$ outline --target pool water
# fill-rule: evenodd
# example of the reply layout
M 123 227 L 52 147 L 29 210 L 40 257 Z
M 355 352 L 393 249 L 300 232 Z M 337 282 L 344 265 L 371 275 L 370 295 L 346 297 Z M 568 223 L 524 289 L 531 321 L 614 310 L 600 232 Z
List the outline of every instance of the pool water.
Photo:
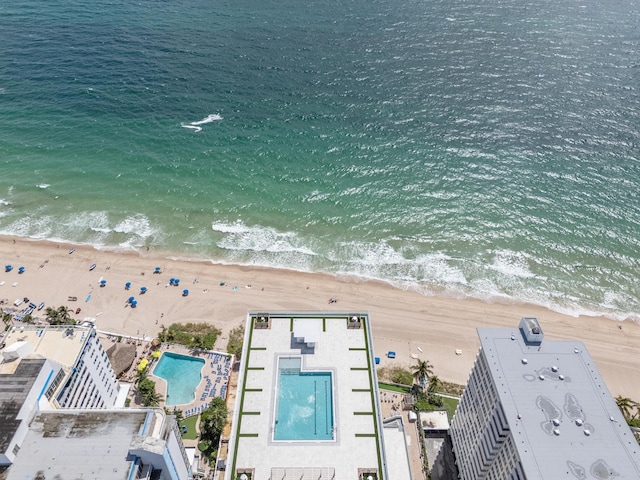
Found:
M 195 399 L 195 391 L 201 380 L 201 370 L 205 363 L 204 359 L 168 352 L 164 352 L 153 372 L 155 376 L 165 379 L 167 382 L 167 396 L 165 404 L 168 406 L 173 406 L 192 403 Z
M 278 364 L 278 383 L 276 405 L 276 417 L 274 433 L 274 440 L 304 441 L 325 440 L 333 440 L 334 429 L 332 373 L 325 371 L 301 371 L 301 358 L 280 358 Z

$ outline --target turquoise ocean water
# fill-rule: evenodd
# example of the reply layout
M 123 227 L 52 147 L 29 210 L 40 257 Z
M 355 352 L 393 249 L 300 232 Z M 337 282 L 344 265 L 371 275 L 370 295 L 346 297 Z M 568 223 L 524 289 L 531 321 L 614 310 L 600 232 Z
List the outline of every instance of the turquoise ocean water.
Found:
M 64 1 L 25 0 L 0 4 L 0 234 L 92 244 L 102 248 L 165 251 L 177 257 L 345 274 L 382 279 L 402 288 L 433 294 L 534 302 L 564 312 L 640 318 L 640 3 L 633 1 L 379 0 L 327 1 L 216 0 Z

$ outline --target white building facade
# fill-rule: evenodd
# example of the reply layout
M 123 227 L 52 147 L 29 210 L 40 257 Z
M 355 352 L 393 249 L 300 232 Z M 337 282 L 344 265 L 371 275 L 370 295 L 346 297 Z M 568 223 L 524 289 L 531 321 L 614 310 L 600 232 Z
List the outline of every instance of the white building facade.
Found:
M 583 480 L 640 479 L 640 448 L 582 342 L 556 341 L 546 340 L 536 318 L 523 318 L 518 329 L 479 329 L 481 348 L 451 425 L 451 437 L 460 479 L 466 480 L 502 479 L 519 480 L 537 480 L 562 478 Z
M 13 356 L 38 355 L 61 367 L 60 371 L 53 377 L 47 380 L 46 395 L 49 405 L 40 405 L 41 409 L 72 408 L 118 408 L 123 407 L 126 395 L 122 395 L 121 388 L 107 355 L 93 327 L 71 326 L 45 326 L 22 325 L 12 327 L 5 339 L 5 347 L 0 353 L 6 356 L 9 351 Z
M 55 398 L 60 408 L 115 408 L 120 385 L 116 378 L 115 373 L 105 351 L 96 334 L 95 329 L 89 327 L 86 332 L 80 333 L 86 336 L 85 342 L 72 368 L 66 381 Z

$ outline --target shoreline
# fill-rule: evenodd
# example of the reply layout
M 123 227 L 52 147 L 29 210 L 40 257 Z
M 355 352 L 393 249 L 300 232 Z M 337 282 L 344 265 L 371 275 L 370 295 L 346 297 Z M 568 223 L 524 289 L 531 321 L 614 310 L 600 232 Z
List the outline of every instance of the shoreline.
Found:
M 415 355 L 434 364 L 434 373 L 444 380 L 465 384 L 479 347 L 476 331 L 478 327 L 503 327 L 516 329 L 522 316 L 538 316 L 547 338 L 584 341 L 613 394 L 640 400 L 640 386 L 630 382 L 629 378 L 640 378 L 640 366 L 636 360 L 640 357 L 640 325 L 631 320 L 619 321 L 606 317 L 570 316 L 536 305 L 513 303 L 486 303 L 478 299 L 428 295 L 410 290 L 402 290 L 381 280 L 367 280 L 360 277 L 303 272 L 292 270 L 213 263 L 206 261 L 169 259 L 169 253 L 101 250 L 91 246 L 7 236 L 0 236 L 0 255 L 5 264 L 14 265 L 11 272 L 0 272 L 0 296 L 11 308 L 15 299 L 28 298 L 36 304 L 44 301 L 47 307 L 67 306 L 73 310 L 81 309 L 74 319 L 94 318 L 97 329 L 134 336 L 155 337 L 162 327 L 172 323 L 203 322 L 212 323 L 223 331 L 216 347 L 225 347 L 229 330 L 245 323 L 247 312 L 251 310 L 278 311 L 368 311 L 372 321 L 375 355 L 381 358 L 381 366 L 397 365 L 408 367 L 415 362 Z M 131 295 L 139 302 L 136 308 L 130 308 L 126 302 Z M 180 278 L 179 287 L 169 286 L 169 278 Z M 396 351 L 396 359 L 387 359 L 386 351 Z M 153 274 L 156 266 L 161 267 L 162 273 Z M 126 282 L 132 283 L 129 292 L 124 287 Z M 140 294 L 141 286 L 147 287 L 147 293 Z M 17 273 L 20 266 L 26 267 L 23 274 Z M 184 289 L 190 290 L 188 296 L 181 295 Z M 327 302 L 332 297 L 338 298 L 336 303 Z M 95 263 L 97 267 L 91 272 L 88 267 Z M 100 286 L 100 280 L 106 280 L 105 287 Z

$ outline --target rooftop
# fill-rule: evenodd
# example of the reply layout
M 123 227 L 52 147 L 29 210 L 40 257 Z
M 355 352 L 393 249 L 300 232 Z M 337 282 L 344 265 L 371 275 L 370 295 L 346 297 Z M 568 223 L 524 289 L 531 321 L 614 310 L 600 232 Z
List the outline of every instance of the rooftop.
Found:
M 8 331 L 5 340 L 5 350 L 15 343 L 24 341 L 28 343 L 36 354 L 39 354 L 48 359 L 56 362 L 62 365 L 66 368 L 71 368 L 77 359 L 83 348 L 91 328 L 65 325 L 57 326 L 45 326 L 22 325 L 14 327 Z
M 128 453 L 133 438 L 140 434 L 148 415 L 153 418 L 153 414 L 146 410 L 128 410 L 79 411 L 75 410 L 38 413 L 34 418 L 29 430 L 14 463 L 7 473 L 6 480 L 22 480 L 26 478 L 38 478 L 39 473 L 45 478 L 83 478 L 88 477 L 98 480 L 127 480 L 131 463 Z
M 298 478 L 333 478 L 358 478 L 358 471 L 377 472 L 377 479 L 387 478 L 381 428 L 382 423 L 378 408 L 379 403 L 368 319 L 367 314 L 250 313 L 247 324 L 239 381 L 240 389 L 238 395 L 226 478 L 235 478 L 243 472 L 253 473 L 252 478 L 288 478 L 293 474 Z M 273 439 L 278 379 L 278 361 L 280 357 L 302 357 L 302 370 L 332 371 L 332 390 L 335 432 L 332 439 L 321 441 L 277 441 Z
M 575 341 L 553 341 L 542 338 L 542 330 L 535 330 L 530 321 L 523 326 L 530 331 L 515 329 L 478 329 L 482 348 L 525 471 L 531 479 L 559 478 L 561 472 L 563 478 L 584 478 L 588 471 L 595 479 L 622 478 L 640 478 L 640 448 L 583 343 Z M 532 342 L 529 333 L 538 337 Z
M 22 359 L 11 362 L 15 367 L 11 373 L 0 373 L 0 453 L 5 452 L 16 432 L 22 420 L 18 416 L 35 381 L 46 360 L 42 358 L 34 358 L 30 359 Z

